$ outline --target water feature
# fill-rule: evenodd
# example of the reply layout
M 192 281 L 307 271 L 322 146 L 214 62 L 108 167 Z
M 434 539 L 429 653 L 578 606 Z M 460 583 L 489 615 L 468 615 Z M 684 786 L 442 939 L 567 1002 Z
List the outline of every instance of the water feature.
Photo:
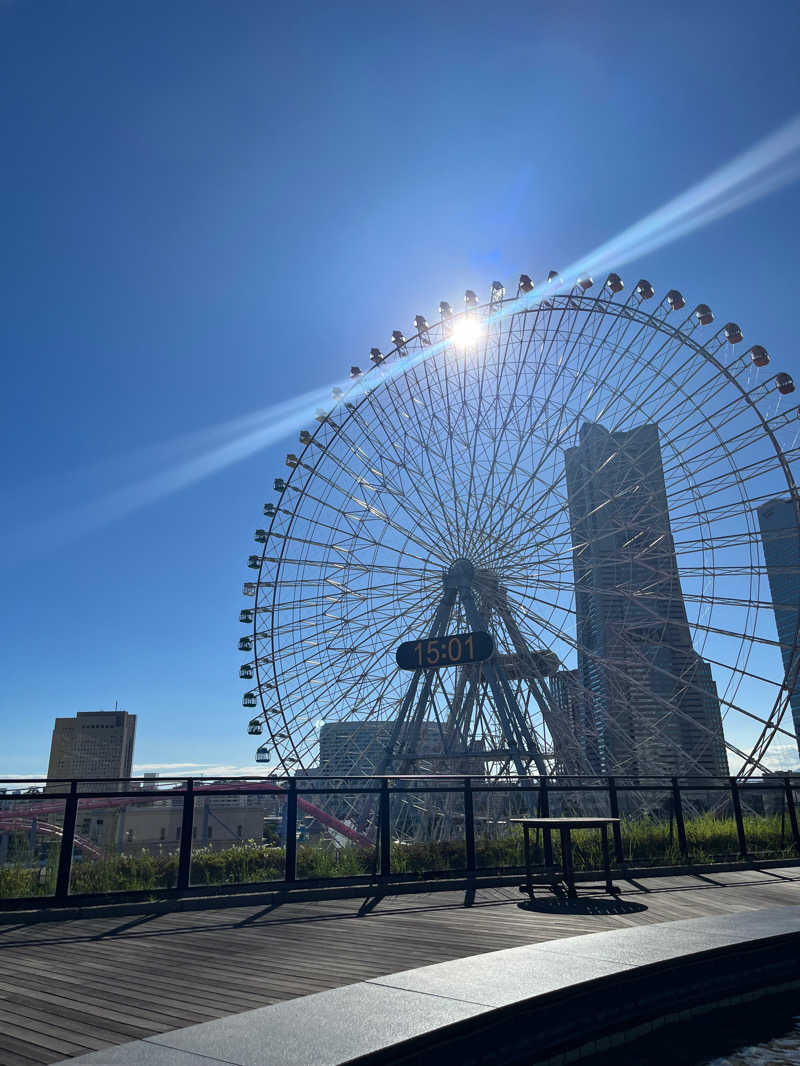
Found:
M 739 1048 L 724 1056 L 708 1060 L 702 1066 L 796 1066 L 800 1061 L 800 1016 L 793 1018 L 792 1028 L 780 1035 L 756 1044 L 750 1044 Z

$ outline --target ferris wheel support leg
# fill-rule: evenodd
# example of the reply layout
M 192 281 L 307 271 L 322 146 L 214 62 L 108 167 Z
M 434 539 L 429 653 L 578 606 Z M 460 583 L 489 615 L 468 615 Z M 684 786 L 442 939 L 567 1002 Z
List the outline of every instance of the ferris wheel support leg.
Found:
M 525 750 L 532 753 L 533 761 L 540 774 L 546 775 L 548 771 L 543 759 L 538 751 L 538 745 L 535 738 L 527 727 L 526 720 L 519 708 L 516 697 L 504 672 L 497 670 L 498 674 L 508 705 L 517 721 L 521 740 Z
M 410 733 L 406 738 L 405 748 L 413 753 L 416 748 L 422 714 L 429 697 L 433 679 L 433 671 L 415 670 L 393 726 L 392 732 L 380 765 L 379 773 L 385 773 L 391 766 L 395 750 L 403 729 L 407 724 L 410 728 Z M 429 634 L 430 639 L 445 634 L 456 596 L 455 590 L 447 590 L 439 604 Z M 409 721 L 408 716 L 418 685 L 423 672 L 427 675 L 413 716 Z
M 497 713 L 509 742 L 528 752 L 536 752 L 536 741 L 525 727 L 513 692 L 504 675 L 501 680 L 496 666 L 487 660 L 481 667 L 489 685 L 494 699 Z M 459 593 L 469 623 L 477 632 L 486 626 L 476 606 L 472 590 L 469 585 L 460 586 Z M 514 764 L 519 776 L 523 778 L 527 772 L 518 753 L 514 757 Z M 543 761 L 537 753 L 533 756 L 540 773 L 546 773 Z
M 468 742 L 468 720 L 469 711 L 467 702 L 470 698 L 470 694 L 475 690 L 472 684 L 467 692 L 467 668 L 461 666 L 459 670 L 451 707 L 445 726 L 445 745 L 450 746 L 462 740 L 465 746 Z
M 500 603 L 497 608 L 499 614 L 512 640 L 515 650 L 527 663 L 533 675 L 529 681 L 530 689 L 544 719 L 553 733 L 553 725 L 558 722 L 558 714 L 554 704 L 543 674 L 537 669 L 535 660 L 513 616 L 506 603 Z M 543 760 L 535 760 L 537 768 L 541 773 L 546 773 Z M 583 771 L 588 771 L 588 767 L 582 766 Z
M 401 770 L 410 768 L 410 764 L 416 760 L 422 721 L 424 717 L 426 707 L 430 698 L 434 675 L 434 671 L 427 671 L 415 710 L 409 721 L 405 744 L 404 758 L 406 765 L 401 764 Z M 433 634 L 437 637 L 442 634 Z

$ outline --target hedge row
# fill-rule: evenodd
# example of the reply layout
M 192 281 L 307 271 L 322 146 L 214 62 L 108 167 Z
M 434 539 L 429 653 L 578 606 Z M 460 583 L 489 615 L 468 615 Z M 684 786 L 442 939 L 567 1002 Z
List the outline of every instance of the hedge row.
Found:
M 77 894 L 173 888 L 177 875 L 177 853 L 154 855 L 144 851 L 74 861 L 70 891 Z M 191 883 L 197 885 L 219 885 L 283 880 L 285 855 L 283 847 L 248 841 L 223 850 L 195 849 L 192 856 Z M 297 844 L 297 872 L 300 879 L 345 877 L 376 873 L 376 849 L 364 850 L 353 844 L 337 848 L 329 838 L 322 838 L 318 842 Z M 673 824 L 668 820 L 625 820 L 622 832 L 625 862 L 636 866 L 680 864 L 681 860 Z M 391 867 L 393 872 L 417 874 L 462 869 L 466 865 L 464 840 L 392 844 Z M 738 858 L 738 841 L 734 819 L 705 814 L 685 821 L 691 859 L 698 864 Z M 29 858 L 0 867 L 0 898 L 44 896 L 54 893 L 59 845 L 49 846 L 47 861 L 34 867 Z M 743 819 L 749 852 L 767 859 L 795 856 L 787 825 L 777 816 L 751 816 Z M 503 839 L 476 839 L 476 860 L 479 868 L 511 868 L 523 865 L 522 831 L 515 827 Z M 601 862 L 599 835 L 593 831 L 573 832 L 576 869 L 598 869 Z M 541 839 L 534 848 L 534 861 L 542 861 Z M 556 834 L 552 840 L 557 861 L 560 853 Z

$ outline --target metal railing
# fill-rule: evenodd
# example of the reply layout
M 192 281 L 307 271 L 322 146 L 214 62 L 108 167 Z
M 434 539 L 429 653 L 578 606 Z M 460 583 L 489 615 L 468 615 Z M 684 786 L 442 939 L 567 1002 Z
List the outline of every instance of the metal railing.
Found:
M 736 831 L 738 858 L 744 862 L 750 858 L 742 800 L 771 795 L 780 801 L 782 818 L 789 822 L 787 836 L 796 855 L 800 857 L 800 835 L 794 792 L 800 789 L 799 775 L 773 775 L 745 783 L 730 778 L 632 778 L 522 777 L 497 780 L 476 776 L 415 774 L 372 777 L 235 778 L 214 783 L 204 778 L 158 778 L 158 789 L 152 779 L 89 779 L 47 782 L 47 792 L 30 793 L 31 780 L 25 793 L 0 793 L 0 838 L 20 832 L 20 826 L 30 817 L 33 837 L 40 816 L 62 821 L 54 890 L 50 895 L 3 899 L 2 904 L 61 905 L 90 897 L 70 890 L 76 850 L 81 846 L 76 827 L 81 802 L 103 811 L 166 800 L 181 808 L 175 883 L 158 891 L 167 896 L 203 891 L 190 883 L 198 801 L 231 796 L 264 796 L 285 803 L 283 881 L 237 882 L 252 888 L 298 883 L 298 805 L 302 804 L 305 815 L 316 812 L 329 828 L 346 829 L 352 839 L 359 835 L 304 797 L 363 796 L 362 810 L 375 837 L 373 873 L 363 878 L 350 878 L 350 882 L 393 879 L 391 801 L 418 794 L 459 796 L 464 809 L 457 819 L 459 840 L 463 825 L 464 867 L 459 872 L 470 879 L 478 876 L 475 802 L 480 796 L 501 794 L 519 804 L 521 800 L 540 817 L 547 817 L 558 796 L 575 805 L 575 796 L 592 796 L 603 803 L 610 817 L 623 819 L 613 825 L 613 853 L 616 866 L 626 867 L 623 831 L 631 807 L 625 796 L 645 797 L 654 791 L 666 797 L 670 827 L 674 825 L 677 850 L 684 865 L 692 863 L 691 849 L 686 830 L 685 805 L 688 794 L 702 795 L 708 808 L 714 793 L 727 794 Z M 544 830 L 542 840 L 544 865 L 553 865 L 553 849 L 549 831 Z M 124 890 L 126 897 L 152 895 L 152 890 Z M 20 783 L 19 779 L 1 779 L 0 786 Z M 220 884 L 204 886 L 209 891 L 220 891 Z M 327 883 L 342 883 L 343 878 L 327 878 Z M 442 875 L 433 869 L 418 876 Z M 101 785 L 111 786 L 111 790 L 90 790 Z

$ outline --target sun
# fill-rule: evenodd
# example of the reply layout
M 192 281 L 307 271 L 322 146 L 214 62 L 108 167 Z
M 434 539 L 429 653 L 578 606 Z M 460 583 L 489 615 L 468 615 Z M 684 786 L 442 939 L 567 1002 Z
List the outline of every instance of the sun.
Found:
M 451 339 L 452 343 L 460 347 L 466 347 L 476 342 L 482 335 L 484 331 L 481 323 L 473 318 L 464 317 L 459 319 L 454 323 L 451 335 Z

